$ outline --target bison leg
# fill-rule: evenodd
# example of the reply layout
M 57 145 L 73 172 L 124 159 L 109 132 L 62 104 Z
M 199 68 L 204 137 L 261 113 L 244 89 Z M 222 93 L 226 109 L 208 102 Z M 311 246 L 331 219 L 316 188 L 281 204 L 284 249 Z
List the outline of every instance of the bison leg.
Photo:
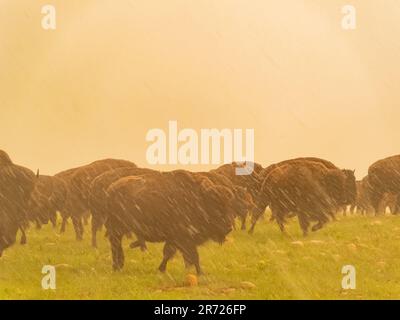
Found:
M 112 256 L 113 262 L 113 269 L 114 271 L 118 271 L 122 269 L 124 265 L 124 254 L 122 246 L 122 241 L 123 235 L 121 234 L 111 234 L 109 238 L 111 245 Z
M 177 250 L 176 246 L 168 242 L 166 242 L 164 246 L 163 253 L 163 259 L 159 267 L 159 271 L 163 272 L 163 274 L 166 270 L 167 264 L 170 259 L 174 256 Z
M 73 224 L 76 235 L 76 238 L 79 242 L 80 241 L 83 239 L 83 229 L 82 218 L 80 217 L 73 216 L 72 219 Z
M 336 217 L 335 212 L 329 212 L 330 218 L 331 216 L 332 221 L 337 221 Z
M 299 224 L 303 232 L 303 236 L 306 237 L 308 235 L 308 231 L 309 225 L 310 224 L 306 214 L 304 213 L 299 212 L 298 214 L 298 218 Z
M 55 214 L 50 216 L 50 221 L 52 224 L 53 228 L 56 228 L 57 224 L 57 215 L 55 212 Z
M 90 213 L 86 212 L 85 212 L 83 216 L 83 223 L 85 226 L 89 225 L 89 221 Z
M 196 269 L 197 274 L 199 275 L 203 274 L 201 269 L 200 264 L 199 256 L 197 248 L 195 245 L 191 245 L 185 244 L 185 246 L 180 248 L 181 251 L 183 255 L 185 261 L 185 265 L 188 266 L 194 265 Z
M 36 230 L 40 230 L 41 229 L 41 225 L 39 221 L 37 220 L 35 221 L 36 229 Z
M 97 248 L 97 232 L 101 227 L 103 223 L 99 217 L 93 213 L 91 222 L 92 236 L 92 246 L 95 248 Z
M 343 206 L 341 206 L 341 210 L 343 214 L 343 216 L 346 216 L 347 214 L 347 206 L 345 205 Z
M 23 227 L 20 227 L 21 233 L 22 233 L 21 237 L 20 242 L 21 245 L 25 245 L 27 243 L 27 239 L 25 231 Z
M 137 238 L 139 239 L 135 241 L 130 244 L 130 248 L 133 249 L 138 248 L 136 247 L 140 247 L 141 251 L 143 251 L 143 252 L 147 250 L 147 246 L 144 240 L 139 238 Z
M 243 215 L 241 218 L 241 230 L 246 230 L 246 215 Z
M 384 212 L 384 210 L 382 211 L 383 200 L 384 200 L 382 195 L 378 194 L 377 195 L 373 195 L 375 196 L 371 199 L 371 206 L 372 206 L 375 213 L 375 216 L 377 216 Z
M 328 222 L 329 220 L 328 215 L 323 214 L 318 216 L 318 223 L 316 224 L 312 227 L 312 231 L 314 232 L 322 228 L 324 224 Z M 327 213 L 330 214 L 332 214 L 333 210 L 331 213 Z
M 69 218 L 65 217 L 62 217 L 62 222 L 60 230 L 60 233 L 64 233 L 66 229 L 67 219 Z
M 253 234 L 254 233 L 254 229 L 256 224 L 258 220 L 262 215 L 264 212 L 263 210 L 257 209 L 257 210 L 252 212 L 252 223 L 250 228 L 248 232 L 249 234 Z
M 274 216 L 277 223 L 281 231 L 281 232 L 285 233 L 285 229 L 284 225 L 285 221 L 285 214 L 282 210 L 271 207 L 271 211 L 273 216 Z

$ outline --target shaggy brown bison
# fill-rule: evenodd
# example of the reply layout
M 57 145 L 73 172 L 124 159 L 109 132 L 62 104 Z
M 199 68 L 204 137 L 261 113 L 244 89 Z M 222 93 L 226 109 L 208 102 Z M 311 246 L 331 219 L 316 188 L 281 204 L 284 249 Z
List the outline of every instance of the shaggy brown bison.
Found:
M 159 242 L 165 242 L 163 260 L 159 268 L 163 273 L 166 269 L 167 263 L 178 250 L 182 252 L 186 265 L 195 265 L 198 275 L 201 271 L 197 247 L 209 239 L 222 243 L 227 235 L 232 229 L 237 208 L 232 202 L 234 195 L 229 188 L 216 184 L 203 175 L 180 170 L 177 171 L 151 174 L 142 176 L 126 177 L 119 180 L 111 185 L 108 190 L 108 204 L 109 216 L 106 222 L 107 233 L 111 244 L 114 270 L 120 270 L 124 264 L 124 255 L 122 247 L 122 237 L 133 232 L 140 241 Z
M 263 169 L 261 165 L 257 163 L 253 163 L 252 168 L 254 170 L 247 175 L 238 175 L 236 171 L 237 168 L 246 168 L 243 163 L 233 162 L 235 163 L 227 164 L 223 165 L 216 169 L 209 171 L 212 173 L 217 173 L 225 176 L 235 185 L 246 189 L 252 197 L 255 204 L 255 208 L 261 207 L 257 202 L 260 189 L 263 181 L 260 176 Z M 248 213 L 239 216 L 242 222 L 241 227 L 242 231 L 246 229 L 246 221 Z
M 138 176 L 158 172 L 150 169 L 142 168 L 123 167 L 108 171 L 94 179 L 90 187 L 89 200 L 89 206 L 92 216 L 92 245 L 97 248 L 96 234 L 106 220 L 108 215 L 107 206 L 107 199 L 108 195 L 107 190 L 110 185 L 123 177 L 132 176 Z M 252 208 L 253 204 L 251 197 L 244 188 L 233 185 L 227 177 L 213 172 L 199 172 L 198 174 L 208 178 L 217 185 L 221 185 L 227 187 L 233 192 L 235 199 L 236 212 L 241 216 L 247 214 L 247 211 Z M 143 251 L 146 248 L 145 243 L 140 241 L 136 241 L 131 244 L 131 249 L 140 246 Z M 240 199 L 246 199 L 249 206 L 243 207 L 243 201 Z
M 274 169 L 264 180 L 261 192 L 261 196 L 267 199 L 272 212 L 281 230 L 284 231 L 284 226 L 285 220 L 289 213 L 295 213 L 298 217 L 300 226 L 304 235 L 307 235 L 310 222 L 314 221 L 318 222 L 312 228 L 313 231 L 320 229 L 329 219 L 336 212 L 337 208 L 347 201 L 354 201 L 356 194 L 356 188 L 354 172 L 350 170 L 342 170 L 335 168 L 328 168 L 322 163 L 306 161 L 287 163 Z
M 50 221 L 56 227 L 57 211 L 61 212 L 64 209 L 67 196 L 67 185 L 65 181 L 60 178 L 53 176 L 40 175 L 37 180 L 29 202 L 29 210 L 31 218 L 35 221 L 39 228 L 42 224 L 46 224 Z
M 97 161 L 79 168 L 68 170 L 61 173 L 55 176 L 63 179 L 67 185 L 67 197 L 63 210 L 62 208 L 63 222 L 62 231 L 65 226 L 66 218 L 71 217 L 76 235 L 77 240 L 81 240 L 83 237 L 83 219 L 84 215 L 89 209 L 88 202 L 90 185 L 95 178 L 105 172 L 114 169 L 122 167 L 136 167 L 136 165 L 130 161 L 113 159 L 106 159 Z
M 18 229 L 21 229 L 23 234 L 22 236 L 21 243 L 26 243 L 26 237 L 24 231 L 25 226 L 27 226 L 29 220 L 28 215 L 28 203 L 36 181 L 36 176 L 32 171 L 24 167 L 13 164 L 9 156 L 4 151 L 0 150 L 0 257 L 4 250 L 15 243 Z
M 396 196 L 400 195 L 400 154 L 395 156 L 389 157 L 378 161 L 371 165 L 368 171 L 369 183 L 371 188 L 370 197 L 371 203 L 377 215 L 378 214 L 383 213 L 384 209 L 383 202 L 385 194 L 386 193 Z
M 277 168 L 284 165 L 289 164 L 299 164 L 312 162 L 313 163 L 318 163 L 322 165 L 328 169 L 339 169 L 331 162 L 323 159 L 312 157 L 301 157 L 303 158 L 298 158 L 286 160 L 278 163 L 273 164 L 263 169 L 259 174 L 260 179 L 262 185 L 268 175 Z M 268 207 L 270 203 L 268 198 L 265 198 L 265 193 L 261 193 L 257 194 L 256 204 L 257 204 L 255 209 L 252 213 L 252 224 L 249 230 L 249 233 L 253 233 L 256 224 L 259 218 L 264 214 L 266 207 Z M 274 215 L 272 215 L 270 220 L 274 220 Z M 265 183 L 264 188 L 268 187 Z
M 123 167 L 108 171 L 100 175 L 93 180 L 90 186 L 88 204 L 92 217 L 91 223 L 92 225 L 92 246 L 97 248 L 97 242 L 96 235 L 98 230 L 102 227 L 106 220 L 108 215 L 107 204 L 107 199 L 108 195 L 107 190 L 110 185 L 120 179 L 127 176 L 136 176 L 158 172 L 153 170 L 144 168 L 139 168 L 131 166 L 132 167 Z M 145 249 L 144 245 L 141 249 Z
M 369 198 L 370 192 L 368 181 L 368 176 L 366 176 L 360 181 L 356 181 L 356 192 L 357 190 L 355 202 L 351 205 L 350 212 L 352 213 L 356 212 L 358 213 L 365 214 L 369 211 L 371 210 L 371 203 Z

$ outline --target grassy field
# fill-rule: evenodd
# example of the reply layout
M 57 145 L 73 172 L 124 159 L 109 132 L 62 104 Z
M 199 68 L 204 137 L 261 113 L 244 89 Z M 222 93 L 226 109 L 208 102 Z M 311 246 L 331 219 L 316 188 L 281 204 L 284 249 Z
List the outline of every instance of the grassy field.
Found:
M 109 245 L 103 235 L 99 235 L 99 249 L 91 249 L 89 231 L 86 229 L 85 240 L 79 243 L 75 241 L 71 223 L 66 234 L 60 235 L 48 225 L 41 230 L 30 229 L 26 246 L 16 245 L 6 251 L 0 261 L 0 299 L 385 299 L 400 299 L 400 217 L 386 215 L 381 217 L 365 217 L 359 216 L 339 217 L 339 221 L 330 223 L 323 229 L 303 239 L 296 218 L 288 226 L 289 236 L 281 234 L 276 225 L 265 220 L 260 223 L 252 236 L 238 230 L 231 234 L 228 242 L 223 245 L 208 243 L 200 249 L 201 263 L 206 274 L 200 277 L 198 286 L 184 286 L 186 275 L 194 270 L 185 270 L 182 258 L 178 255 L 169 264 L 167 274 L 162 274 L 157 271 L 162 255 L 162 245 L 149 243 L 147 253 L 127 248 L 129 241 L 125 240 L 126 266 L 120 274 L 112 272 Z M 341 290 L 341 267 L 348 264 L 355 266 L 357 273 L 357 288 L 353 290 Z M 41 289 L 42 265 L 55 265 L 57 272 L 57 290 L 45 290 Z

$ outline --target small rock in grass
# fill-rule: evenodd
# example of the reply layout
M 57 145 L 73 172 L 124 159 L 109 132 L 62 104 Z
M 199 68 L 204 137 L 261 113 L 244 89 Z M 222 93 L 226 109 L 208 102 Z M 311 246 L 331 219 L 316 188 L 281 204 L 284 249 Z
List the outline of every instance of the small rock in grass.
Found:
M 198 280 L 197 276 L 192 274 L 188 274 L 186 277 L 185 282 L 185 286 L 192 287 L 197 286 L 198 284 Z
M 240 283 L 241 288 L 246 289 L 252 289 L 256 287 L 257 286 L 253 283 L 248 281 L 244 281 Z
M 371 225 L 381 225 L 382 223 L 382 221 L 378 220 L 374 220 L 376 221 L 371 222 Z
M 234 292 L 237 290 L 234 288 L 225 288 L 220 291 L 224 294 L 229 294 Z
M 357 250 L 357 246 L 353 243 L 351 243 L 347 245 L 348 249 L 350 249 L 352 251 L 356 251 Z
M 303 247 L 304 245 L 305 244 L 301 241 L 294 241 L 290 243 L 293 245 L 299 246 Z
M 386 263 L 385 261 L 380 261 L 376 263 L 381 267 L 385 267 Z
M 310 240 L 309 242 L 313 244 L 323 244 L 326 242 L 319 240 Z

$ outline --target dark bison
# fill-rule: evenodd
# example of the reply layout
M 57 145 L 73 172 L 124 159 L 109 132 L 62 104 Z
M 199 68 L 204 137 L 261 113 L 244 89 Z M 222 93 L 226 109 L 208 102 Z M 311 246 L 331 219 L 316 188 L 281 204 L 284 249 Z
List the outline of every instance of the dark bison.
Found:
M 310 222 L 314 221 L 318 222 L 312 228 L 313 231 L 320 229 L 334 214 L 339 206 L 350 201 L 354 201 L 356 194 L 356 188 L 354 172 L 350 170 L 342 170 L 335 168 L 326 168 L 325 164 L 309 161 L 287 163 L 274 169 L 264 180 L 261 192 L 261 196 L 267 200 L 273 214 L 281 230 L 284 231 L 284 225 L 286 217 L 291 213 L 295 213 L 298 217 L 300 225 L 304 235 L 307 235 Z
M 262 180 L 260 175 L 263 170 L 262 166 L 257 163 L 252 163 L 253 171 L 243 175 L 238 175 L 236 170 L 239 168 L 246 168 L 244 164 L 235 162 L 234 163 L 228 164 L 223 165 L 216 169 L 210 171 L 211 173 L 215 173 L 220 174 L 225 176 L 236 186 L 240 187 L 245 188 L 252 197 L 255 204 L 255 208 L 257 208 L 261 205 L 257 202 L 260 189 L 262 184 Z M 239 217 L 241 221 L 241 229 L 244 230 L 246 229 L 246 221 L 248 212 L 240 215 Z
M 371 212 L 375 211 L 371 204 L 370 195 L 372 190 L 370 185 L 368 175 L 361 180 L 356 182 L 356 186 L 357 192 L 355 201 L 352 205 L 350 209 L 350 212 L 354 213 L 355 212 L 362 214 L 368 214 L 366 213 Z
M 123 177 L 132 176 L 138 176 L 158 172 L 150 169 L 142 168 L 124 167 L 108 171 L 94 179 L 90 187 L 89 202 L 89 206 L 92 216 L 92 245 L 97 248 L 96 234 L 105 222 L 108 216 L 107 203 L 107 199 L 108 195 L 107 190 L 110 185 Z M 247 211 L 252 208 L 253 204 L 251 196 L 247 192 L 245 188 L 233 185 L 229 179 L 223 175 L 212 172 L 199 172 L 198 174 L 208 178 L 215 184 L 224 186 L 230 189 L 233 193 L 235 197 L 237 211 L 240 216 L 247 214 Z M 145 243 L 138 241 L 131 243 L 131 249 L 140 246 L 143 250 L 146 248 Z M 242 207 L 243 203 L 242 199 L 246 199 L 250 206 Z
M 301 164 L 307 162 L 318 163 L 322 165 L 328 169 L 338 169 L 332 162 L 322 159 L 314 157 L 302 157 L 300 158 L 291 159 L 276 163 L 271 165 L 263 169 L 259 174 L 260 179 L 262 185 L 268 175 L 277 168 L 284 165 L 289 164 Z M 268 198 L 264 198 L 266 193 L 258 192 L 256 200 L 256 207 L 252 213 L 252 224 L 249 230 L 249 233 L 253 233 L 256 224 L 259 218 L 264 214 L 266 207 L 268 207 L 270 203 Z M 274 215 L 272 215 L 270 220 L 274 220 Z M 267 188 L 268 186 L 264 184 L 264 188 Z
M 97 247 L 96 233 L 103 226 L 108 216 L 107 203 L 108 194 L 107 190 L 111 184 L 124 177 L 129 176 L 137 176 L 158 172 L 153 170 L 144 168 L 139 168 L 131 166 L 132 167 L 123 167 L 108 171 L 96 177 L 92 182 L 89 189 L 88 205 L 92 216 L 91 225 L 92 223 L 92 246 Z M 145 249 L 144 245 L 141 249 Z
M 234 195 L 230 189 L 221 185 L 217 185 L 203 175 L 180 170 L 177 171 L 151 174 L 141 176 L 125 177 L 112 184 L 108 190 L 108 204 L 109 216 L 106 222 L 107 233 L 111 244 L 114 271 L 122 268 L 124 264 L 124 255 L 122 247 L 122 237 L 133 232 L 140 241 L 159 242 L 165 242 L 163 260 L 159 268 L 163 273 L 166 269 L 167 263 L 178 250 L 182 252 L 186 265 L 195 265 L 198 275 L 201 271 L 197 247 L 209 239 L 222 243 L 228 233 L 232 230 L 237 208 L 233 205 Z
M 55 177 L 60 179 L 65 183 L 67 188 L 67 192 L 68 192 L 68 188 L 71 182 L 71 180 L 75 172 L 79 170 L 82 167 L 76 167 L 78 168 L 74 168 L 66 170 L 56 174 Z M 61 233 L 64 233 L 65 231 L 68 219 L 71 216 L 65 210 L 65 202 L 63 207 L 60 212 L 62 218 L 62 222 L 60 230 Z
M 21 229 L 23 234 L 22 236 L 21 243 L 26 243 L 26 238 L 24 229 L 28 224 L 29 218 L 28 203 L 36 181 L 36 176 L 32 171 L 24 167 L 13 164 L 9 156 L 4 151 L 0 150 L 0 257 L 4 250 L 15 243 L 18 229 Z
M 71 217 L 76 235 L 77 240 L 81 240 L 83 237 L 83 219 L 89 208 L 88 202 L 90 185 L 95 178 L 105 172 L 114 169 L 122 167 L 136 167 L 136 165 L 130 161 L 114 159 L 106 159 L 104 160 L 100 160 L 78 168 L 68 170 L 56 175 L 58 177 L 64 180 L 67 186 L 67 198 L 64 207 L 61 212 L 62 212 L 63 219 L 62 232 L 65 228 L 65 223 L 67 218 Z
M 369 167 L 368 173 L 368 177 L 371 190 L 370 195 L 371 204 L 374 209 L 376 214 L 383 213 L 384 209 L 384 205 L 383 205 L 385 194 L 387 193 L 393 196 L 397 196 L 400 195 L 400 154 L 395 156 L 389 157 L 378 161 L 373 164 Z
M 29 210 L 32 220 L 35 221 L 38 228 L 43 224 L 52 223 L 54 227 L 56 226 L 57 216 L 57 212 L 62 212 L 64 208 L 67 197 L 67 185 L 65 181 L 58 177 L 52 176 L 40 175 L 37 180 L 29 202 Z

